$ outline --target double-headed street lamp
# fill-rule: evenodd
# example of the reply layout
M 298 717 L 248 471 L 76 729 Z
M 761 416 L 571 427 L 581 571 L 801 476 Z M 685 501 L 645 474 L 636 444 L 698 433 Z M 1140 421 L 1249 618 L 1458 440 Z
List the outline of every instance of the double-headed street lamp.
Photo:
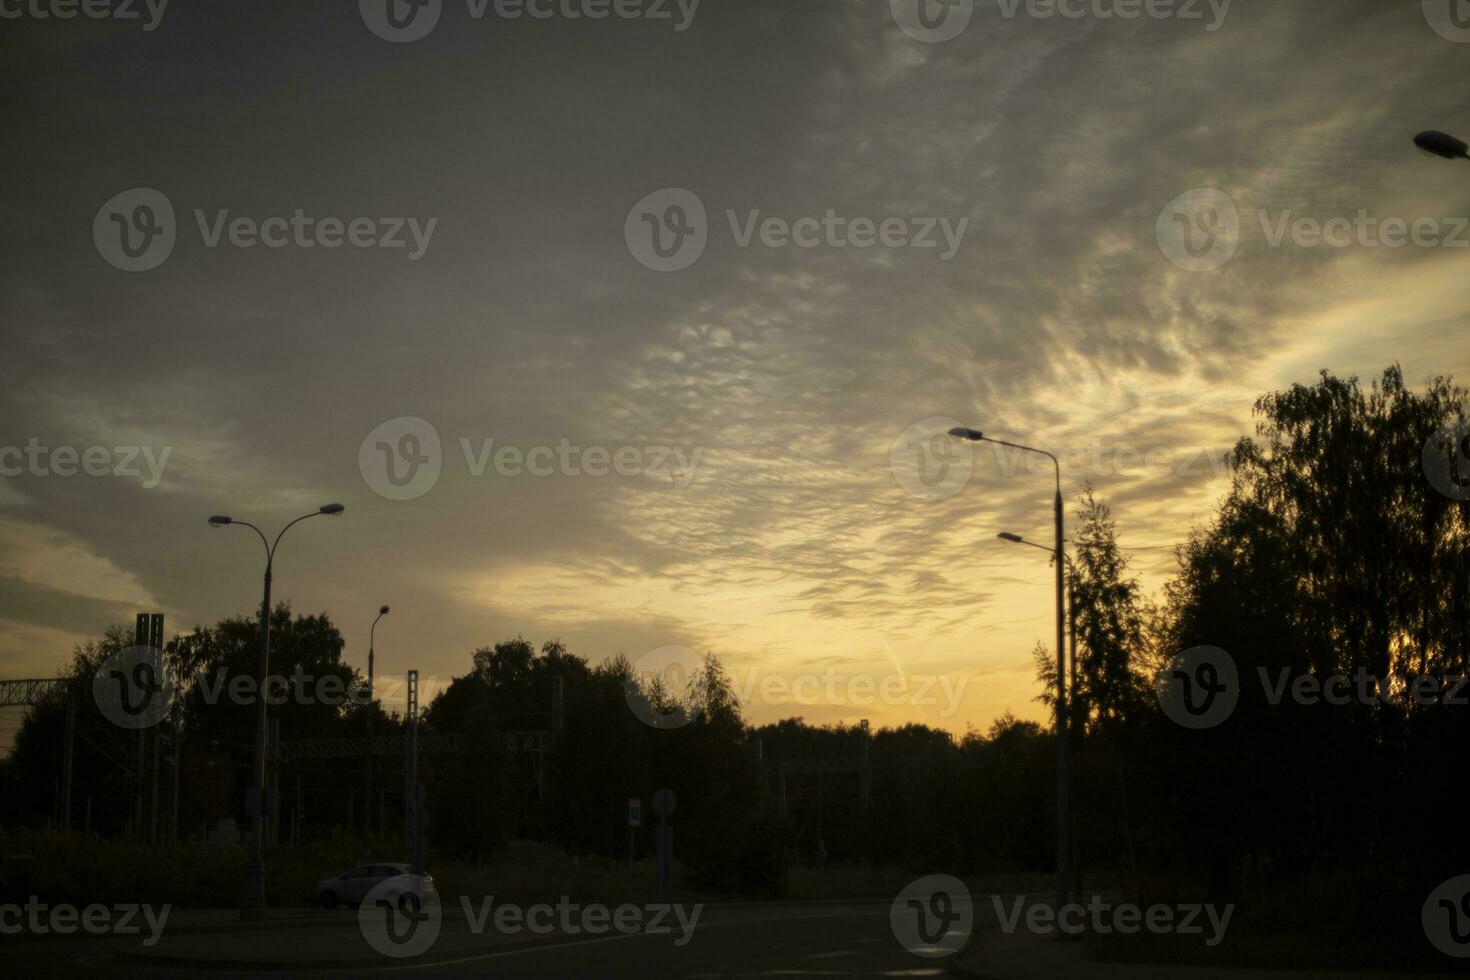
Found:
M 263 838 L 265 825 L 267 714 L 266 685 L 269 656 L 269 622 L 273 560 L 275 551 L 286 531 L 299 522 L 319 515 L 336 516 L 346 510 L 341 503 L 329 503 L 314 512 L 292 520 L 278 533 L 273 543 L 268 542 L 264 533 L 253 524 L 218 515 L 209 518 L 210 527 L 237 525 L 250 528 L 259 536 L 266 551 L 267 560 L 264 575 L 263 596 L 260 613 L 260 632 L 261 636 L 256 690 L 257 706 L 255 750 L 253 780 L 252 839 L 246 862 L 246 880 L 240 918 L 247 921 L 258 921 L 264 917 L 265 893 Z
M 1470 145 L 1463 140 L 1439 131 L 1430 130 L 1419 133 L 1414 139 L 1415 144 L 1424 154 L 1453 160 L 1458 159 L 1470 159 Z
M 1056 850 L 1058 909 L 1066 903 L 1067 892 L 1069 837 L 1068 803 L 1069 761 L 1068 744 L 1066 654 L 1065 645 L 1065 595 L 1063 561 L 1056 561 L 1055 587 L 1057 672 L 1056 725 L 1058 746 L 1056 784 Z M 1065 557 L 1063 501 L 1060 484 L 1060 465 L 1056 456 L 1047 451 L 984 436 L 983 432 L 963 427 L 955 427 L 948 432 L 951 437 L 964 441 L 990 443 L 1045 456 L 1053 462 L 1056 479 L 1054 506 L 1056 555 Z

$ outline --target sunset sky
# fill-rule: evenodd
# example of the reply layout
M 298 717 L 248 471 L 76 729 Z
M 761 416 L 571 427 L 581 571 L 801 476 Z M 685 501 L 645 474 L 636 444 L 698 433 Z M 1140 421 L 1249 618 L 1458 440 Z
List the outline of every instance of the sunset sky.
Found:
M 382 602 L 393 607 L 376 632 L 380 676 L 465 674 L 472 649 L 520 634 L 538 644 L 555 636 L 592 661 L 675 645 L 719 654 L 748 692 L 747 717 L 986 728 L 1003 711 L 1040 718 L 1029 650 L 1052 635 L 1052 581 L 1044 553 L 995 540 L 1002 529 L 1047 540 L 1053 482 L 1048 463 L 927 440 L 957 422 L 1062 454 L 1069 506 L 1087 479 L 1111 505 L 1147 589 L 1157 592 L 1190 525 L 1207 520 L 1226 482 L 1217 457 L 1251 429 L 1254 398 L 1325 370 L 1371 377 L 1396 360 L 1413 386 L 1438 373 L 1470 380 L 1470 165 L 1419 156 L 1410 139 L 1426 128 L 1470 136 L 1470 31 L 1445 18 L 1450 3 L 1240 0 L 1189 17 L 1101 17 L 1127 0 L 1066 3 L 1078 18 L 978 0 L 954 38 L 925 40 L 898 0 L 707 0 L 657 17 L 569 17 L 588 0 L 559 0 L 545 19 L 448 0 L 425 37 L 399 43 L 377 36 L 358 4 L 173 2 L 149 31 L 138 21 L 22 17 L 0 25 L 8 124 L 0 301 L 0 562 L 0 678 L 55 676 L 78 644 L 140 611 L 164 611 L 170 633 L 254 610 L 265 559 L 252 533 L 206 526 L 216 512 L 275 528 L 332 500 L 347 512 L 294 527 L 277 556 L 275 595 L 302 613 L 326 612 L 346 636 L 348 662 L 365 669 L 369 623 Z M 174 210 L 172 252 L 144 272 L 119 269 L 102 240 L 137 216 L 135 188 L 154 188 Z M 829 671 L 907 692 L 885 704 L 759 696 L 759 680 Z M 659 272 L 647 235 L 680 226 L 708 243 L 685 268 Z M 384 493 L 382 443 L 425 458 L 424 485 Z M 138 475 L 90 475 L 27 447 L 67 448 Z M 314 245 L 361 217 L 365 247 Z M 505 445 L 539 460 L 550 476 L 494 461 Z M 278 216 L 282 247 L 236 245 Z M 1336 223 L 1336 241 L 1318 242 L 1298 219 Z

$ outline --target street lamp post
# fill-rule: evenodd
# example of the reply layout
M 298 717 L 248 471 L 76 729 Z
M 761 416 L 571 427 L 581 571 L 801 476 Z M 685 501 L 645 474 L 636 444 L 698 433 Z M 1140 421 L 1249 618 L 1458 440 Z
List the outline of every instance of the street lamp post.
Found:
M 246 861 L 245 886 L 240 918 L 246 921 L 258 921 L 264 918 L 265 894 L 263 837 L 265 824 L 267 713 L 266 686 L 269 658 L 269 622 L 273 559 L 275 551 L 286 531 L 297 523 L 310 517 L 322 515 L 335 516 L 346 510 L 341 503 L 331 503 L 289 522 L 277 535 L 273 543 L 268 543 L 263 532 L 253 524 L 217 514 L 209 518 L 210 527 L 236 525 L 248 527 L 259 536 L 266 551 L 267 561 L 264 574 L 262 603 L 260 613 L 260 650 L 258 659 L 256 729 L 253 776 L 252 838 Z
M 1439 131 L 1429 130 L 1417 134 L 1414 139 L 1415 144 L 1424 154 L 1453 160 L 1458 159 L 1470 159 L 1470 145 L 1463 140 Z
M 1055 589 L 1057 680 L 1056 715 L 1057 742 L 1056 807 L 1056 839 L 1057 907 L 1059 913 L 1067 898 L 1069 837 L 1068 802 L 1069 767 L 1066 659 L 1065 591 L 1063 561 L 1055 561 Z M 1060 484 L 1060 465 L 1056 456 L 1048 451 L 987 437 L 982 432 L 964 427 L 955 427 L 948 432 L 951 437 L 965 441 L 990 443 L 1045 456 L 1053 462 L 1056 480 L 1054 507 L 1056 555 L 1065 557 L 1063 501 Z
M 374 658 L 374 641 L 376 625 L 381 618 L 389 613 L 390 607 L 386 604 L 381 607 L 370 628 L 370 642 L 368 660 L 368 670 L 366 730 L 367 737 L 371 738 L 373 723 Z M 373 760 L 370 749 L 366 757 L 363 808 L 363 827 L 366 833 L 371 833 L 371 803 Z

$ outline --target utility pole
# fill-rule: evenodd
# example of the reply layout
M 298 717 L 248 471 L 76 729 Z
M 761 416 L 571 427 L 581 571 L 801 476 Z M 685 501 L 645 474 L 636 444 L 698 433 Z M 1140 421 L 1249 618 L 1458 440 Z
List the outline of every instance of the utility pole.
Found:
M 75 707 L 76 695 L 74 683 L 68 683 L 67 688 L 67 698 L 65 726 L 62 798 L 62 828 L 67 831 L 71 830 L 73 772 L 74 741 L 75 735 Z
M 172 814 L 169 826 L 169 844 L 177 844 L 179 836 L 181 736 L 182 732 L 180 703 L 175 701 L 171 714 L 172 744 L 172 781 L 171 794 Z
M 407 808 L 407 820 L 408 840 L 414 863 L 413 874 L 423 875 L 422 832 L 422 810 L 418 777 L 418 688 L 419 672 L 415 669 L 407 671 L 407 710 L 408 732 L 405 742 L 406 755 L 405 789 Z

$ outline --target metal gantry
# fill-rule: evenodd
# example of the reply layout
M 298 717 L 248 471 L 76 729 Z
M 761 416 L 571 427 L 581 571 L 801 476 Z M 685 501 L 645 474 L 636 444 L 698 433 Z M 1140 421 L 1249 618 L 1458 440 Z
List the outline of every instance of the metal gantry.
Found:
M 70 678 L 0 680 L 0 707 L 19 707 L 37 705 L 64 694 L 66 701 L 65 730 L 63 744 L 63 767 L 61 797 L 61 824 L 63 829 L 70 830 L 75 733 L 76 701 L 74 681 Z

